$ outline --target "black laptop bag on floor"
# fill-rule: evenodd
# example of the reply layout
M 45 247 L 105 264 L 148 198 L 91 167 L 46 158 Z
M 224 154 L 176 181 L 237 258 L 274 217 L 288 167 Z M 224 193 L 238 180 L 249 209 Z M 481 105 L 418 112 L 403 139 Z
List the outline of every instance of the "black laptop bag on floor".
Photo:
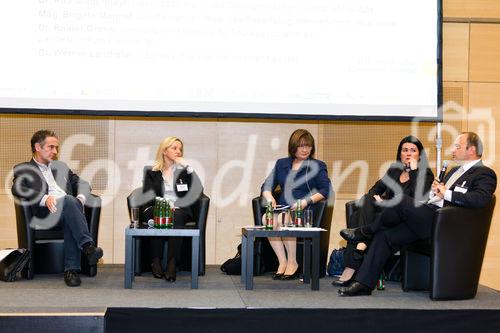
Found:
M 23 269 L 29 261 L 30 255 L 29 251 L 25 249 L 16 249 L 14 250 L 10 250 L 11 252 L 4 257 L 0 262 L 0 280 L 7 282 L 11 282 L 15 281 L 17 276 Z

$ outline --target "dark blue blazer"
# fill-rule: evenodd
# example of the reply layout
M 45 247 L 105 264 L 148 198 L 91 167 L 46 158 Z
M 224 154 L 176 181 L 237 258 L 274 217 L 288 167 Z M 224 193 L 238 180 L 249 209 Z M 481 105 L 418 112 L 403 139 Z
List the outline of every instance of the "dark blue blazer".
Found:
M 331 182 L 329 178 L 326 164 L 322 161 L 310 158 L 303 162 L 293 179 L 286 181 L 292 169 L 293 157 L 288 157 L 277 160 L 273 169 L 264 182 L 261 188 L 261 192 L 268 191 L 274 192 L 279 187 L 281 192 L 277 200 L 277 204 L 284 205 L 288 205 L 293 203 L 299 199 L 306 199 L 310 196 L 317 193 L 321 193 L 325 198 L 329 198 L 330 194 L 333 192 Z M 295 185 L 290 184 L 295 183 Z

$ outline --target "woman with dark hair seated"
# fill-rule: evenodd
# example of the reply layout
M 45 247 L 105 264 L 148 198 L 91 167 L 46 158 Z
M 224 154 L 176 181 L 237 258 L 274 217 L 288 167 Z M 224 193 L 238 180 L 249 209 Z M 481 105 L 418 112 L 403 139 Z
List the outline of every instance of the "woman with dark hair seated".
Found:
M 193 212 L 191 207 L 198 199 L 203 191 L 199 178 L 183 157 L 183 143 L 178 137 L 167 137 L 161 143 L 157 151 L 156 158 L 152 170 L 146 172 L 143 184 L 143 193 L 152 195 L 153 199 L 148 202 L 146 206 L 154 205 L 154 197 L 161 197 L 167 199 L 175 206 L 174 215 L 174 228 L 183 228 L 188 222 L 193 220 Z M 176 278 L 176 267 L 181 258 L 182 241 L 182 237 L 169 237 L 168 242 L 168 254 L 167 271 L 163 273 L 161 265 L 161 259 L 163 255 L 163 250 L 164 238 L 161 237 L 157 238 L 152 238 L 150 242 L 152 258 L 152 271 L 155 278 L 164 278 L 169 282 L 175 282 Z
M 314 159 L 315 148 L 314 139 L 310 132 L 304 129 L 297 129 L 291 134 L 288 145 L 288 157 L 277 160 L 273 169 L 261 187 L 261 195 L 267 202 L 271 202 L 273 207 L 277 205 L 290 206 L 290 210 L 295 210 L 299 199 L 302 209 L 312 209 L 315 203 L 328 198 L 331 192 L 331 183 L 329 178 L 326 164 L 322 161 Z M 296 238 L 269 237 L 269 241 L 279 261 L 279 267 L 272 279 L 290 280 L 298 277 L 298 264 L 296 258 Z M 281 214 L 274 214 L 274 225 L 276 229 Z M 273 197 L 273 193 L 278 187 L 281 191 L 277 200 Z
M 350 217 L 349 225 L 352 227 L 362 227 L 370 224 L 379 222 L 380 213 L 384 207 L 397 204 L 391 201 L 398 194 L 402 193 L 412 197 L 418 200 L 425 200 L 433 182 L 434 176 L 428 165 L 427 157 L 422 143 L 415 136 L 407 136 L 401 140 L 397 149 L 396 162 L 391 165 L 383 177 L 375 183 L 368 193 L 363 196 L 358 202 L 359 207 Z M 344 256 L 345 269 L 339 279 L 331 283 L 336 286 L 345 286 L 354 278 L 356 270 L 360 267 L 364 254 L 369 244 L 362 242 L 356 243 L 348 242 Z

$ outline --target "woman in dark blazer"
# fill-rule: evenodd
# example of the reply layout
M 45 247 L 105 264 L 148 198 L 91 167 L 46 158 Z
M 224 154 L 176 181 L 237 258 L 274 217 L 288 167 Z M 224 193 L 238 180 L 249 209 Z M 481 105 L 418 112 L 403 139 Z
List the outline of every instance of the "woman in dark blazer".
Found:
M 261 187 L 261 194 L 264 199 L 272 203 L 273 207 L 277 205 L 290 205 L 290 209 L 295 210 L 299 199 L 302 209 L 311 209 L 316 202 L 329 198 L 331 191 L 331 183 L 329 178 L 326 164 L 322 161 L 314 159 L 315 148 L 314 139 L 306 129 L 298 129 L 292 133 L 289 140 L 288 149 L 289 157 L 279 159 Z M 296 260 L 296 238 L 288 238 L 270 237 L 269 241 L 278 258 L 279 266 L 272 279 L 290 280 L 298 277 L 298 264 Z M 280 192 L 277 201 L 274 197 L 273 193 L 279 186 Z M 277 226 L 280 216 L 276 214 L 274 218 L 274 225 Z
M 389 168 L 383 177 L 376 182 L 369 191 L 359 200 L 360 206 L 350 218 L 349 225 L 359 227 L 365 226 L 372 223 L 378 223 L 380 214 L 384 206 L 395 205 L 391 201 L 398 194 L 402 193 L 414 198 L 419 201 L 426 200 L 428 192 L 433 182 L 434 176 L 428 165 L 427 157 L 422 143 L 415 137 L 411 136 L 407 136 L 401 140 L 398 146 L 396 160 Z M 356 271 L 359 267 L 368 244 L 364 243 L 354 243 L 348 242 L 344 256 L 344 260 L 345 268 L 341 276 L 338 280 L 333 281 L 332 285 L 341 286 L 347 285 L 354 277 Z
M 154 197 L 161 197 L 170 201 L 175 206 L 174 215 L 174 228 L 183 228 L 186 223 L 193 220 L 193 213 L 191 207 L 198 199 L 203 191 L 201 182 L 196 174 L 183 157 L 183 143 L 179 138 L 173 137 L 167 137 L 161 143 L 158 149 L 152 170 L 146 172 L 144 177 L 143 186 L 143 193 L 150 194 L 154 193 Z M 170 237 L 168 243 L 168 258 L 167 269 L 165 273 L 162 272 L 161 261 L 163 250 L 164 238 L 155 238 L 151 239 L 152 267 L 152 271 L 155 278 L 164 278 L 169 282 L 174 282 L 176 279 L 176 266 L 181 257 L 182 237 Z M 154 198 L 145 205 L 150 206 L 154 204 Z

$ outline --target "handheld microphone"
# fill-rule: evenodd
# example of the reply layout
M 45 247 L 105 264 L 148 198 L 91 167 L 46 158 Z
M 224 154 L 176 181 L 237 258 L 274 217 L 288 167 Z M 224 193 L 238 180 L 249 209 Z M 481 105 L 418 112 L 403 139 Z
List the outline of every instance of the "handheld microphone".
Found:
M 446 173 L 448 165 L 448 161 L 444 160 L 446 161 L 443 161 L 442 167 L 439 174 L 438 179 L 440 183 L 444 180 L 444 177 Z
M 448 165 L 448 161 L 444 160 L 446 161 L 443 161 L 442 167 L 439 174 L 438 179 L 438 180 L 441 184 L 443 180 L 447 170 Z M 436 196 L 434 196 L 427 201 L 427 204 L 430 204 L 441 201 L 442 200 L 440 197 Z

